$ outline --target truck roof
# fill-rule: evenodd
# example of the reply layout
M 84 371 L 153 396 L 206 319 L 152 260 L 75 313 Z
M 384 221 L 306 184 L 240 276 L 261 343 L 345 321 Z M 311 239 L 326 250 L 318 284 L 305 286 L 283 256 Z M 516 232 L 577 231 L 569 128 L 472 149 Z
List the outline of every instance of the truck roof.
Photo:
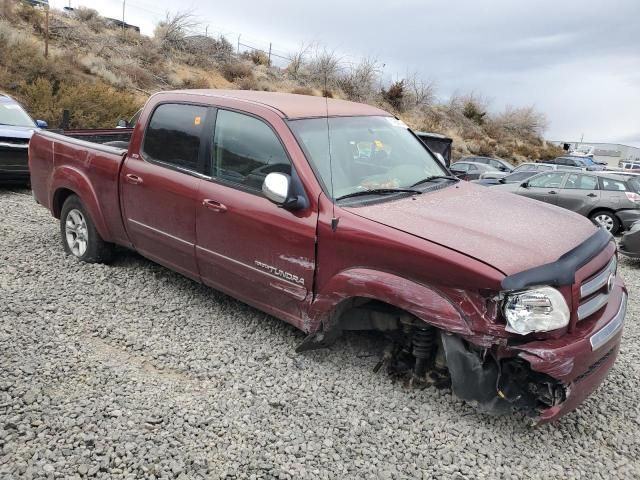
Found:
M 181 94 L 211 97 L 230 98 L 241 101 L 268 106 L 276 110 L 285 118 L 292 119 L 326 117 L 328 110 L 329 116 L 391 116 L 388 112 L 369 105 L 347 101 L 316 96 L 277 92 L 238 90 L 202 89 L 204 90 L 184 90 L 160 92 L 155 95 L 170 95 Z

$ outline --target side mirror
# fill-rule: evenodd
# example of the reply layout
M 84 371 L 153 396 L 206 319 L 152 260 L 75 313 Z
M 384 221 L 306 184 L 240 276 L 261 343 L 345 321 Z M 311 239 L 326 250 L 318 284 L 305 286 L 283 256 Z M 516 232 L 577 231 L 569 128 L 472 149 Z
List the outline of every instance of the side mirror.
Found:
M 127 120 L 123 119 L 119 119 L 117 124 L 117 128 L 126 128 L 128 127 L 128 123 Z
M 530 187 L 529 186 L 529 182 L 528 181 L 524 181 L 526 182 L 521 183 L 521 187 L 526 188 Z
M 435 154 L 436 157 L 440 162 L 443 166 L 446 166 L 446 162 L 442 154 L 441 154 L 437 152 Z
M 286 174 L 278 172 L 273 172 L 268 174 L 265 178 L 262 186 L 262 190 L 267 199 L 279 206 L 288 210 L 298 210 L 305 207 L 306 203 L 305 198 L 301 195 L 296 194 L 296 189 L 292 183 L 291 177 Z
M 48 128 L 48 124 L 46 121 L 42 120 L 36 120 L 36 126 L 39 128 L 44 129 Z
M 499 169 L 503 172 L 506 172 L 508 170 L 507 167 L 503 166 L 502 165 Z

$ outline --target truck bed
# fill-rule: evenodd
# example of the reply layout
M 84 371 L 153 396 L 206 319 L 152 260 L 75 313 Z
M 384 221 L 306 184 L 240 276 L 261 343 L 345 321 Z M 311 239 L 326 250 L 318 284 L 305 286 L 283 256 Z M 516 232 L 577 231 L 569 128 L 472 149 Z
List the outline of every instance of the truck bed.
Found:
M 122 164 L 127 153 L 127 149 L 80 139 L 81 135 L 70 136 L 44 130 L 35 132 L 30 142 L 29 153 L 29 166 L 31 173 L 33 194 L 37 202 L 49 209 L 57 219 L 65 199 L 72 192 L 77 192 L 86 199 L 87 207 L 96 213 L 92 218 L 105 218 L 95 226 L 105 240 L 128 243 L 121 216 L 118 195 L 118 178 Z M 55 190 L 50 187 L 56 185 Z

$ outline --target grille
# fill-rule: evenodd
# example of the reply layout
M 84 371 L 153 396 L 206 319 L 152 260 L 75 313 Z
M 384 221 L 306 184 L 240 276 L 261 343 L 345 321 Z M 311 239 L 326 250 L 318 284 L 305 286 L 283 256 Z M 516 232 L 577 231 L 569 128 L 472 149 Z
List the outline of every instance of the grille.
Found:
M 0 147 L 19 148 L 27 148 L 28 146 L 29 140 L 30 139 L 26 138 L 1 137 L 0 138 Z
M 617 268 L 617 260 L 615 255 L 604 268 L 588 279 L 583 282 L 580 287 L 580 304 L 578 308 L 578 321 L 583 320 L 595 313 L 602 308 L 608 303 L 611 288 L 610 281 L 611 275 L 615 276 Z

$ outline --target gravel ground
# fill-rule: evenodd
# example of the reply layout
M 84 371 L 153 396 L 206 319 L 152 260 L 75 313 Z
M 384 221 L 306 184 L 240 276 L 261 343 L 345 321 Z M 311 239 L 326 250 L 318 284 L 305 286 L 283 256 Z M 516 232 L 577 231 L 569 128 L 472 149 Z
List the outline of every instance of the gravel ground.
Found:
M 620 268 L 631 292 L 624 342 L 619 359 L 604 385 L 577 411 L 553 424 L 532 429 L 522 417 L 484 417 L 453 397 L 448 390 L 410 391 L 381 373 L 375 374 L 374 340 L 366 335 L 349 335 L 329 350 L 297 355 L 293 351 L 304 335 L 290 326 L 126 251 L 110 266 L 82 264 L 62 253 L 57 221 L 35 204 L 28 192 L 0 189 L 0 438 L 0 478 L 374 478 L 638 478 L 640 474 L 640 359 L 637 288 L 640 283 L 640 263 L 623 259 Z

